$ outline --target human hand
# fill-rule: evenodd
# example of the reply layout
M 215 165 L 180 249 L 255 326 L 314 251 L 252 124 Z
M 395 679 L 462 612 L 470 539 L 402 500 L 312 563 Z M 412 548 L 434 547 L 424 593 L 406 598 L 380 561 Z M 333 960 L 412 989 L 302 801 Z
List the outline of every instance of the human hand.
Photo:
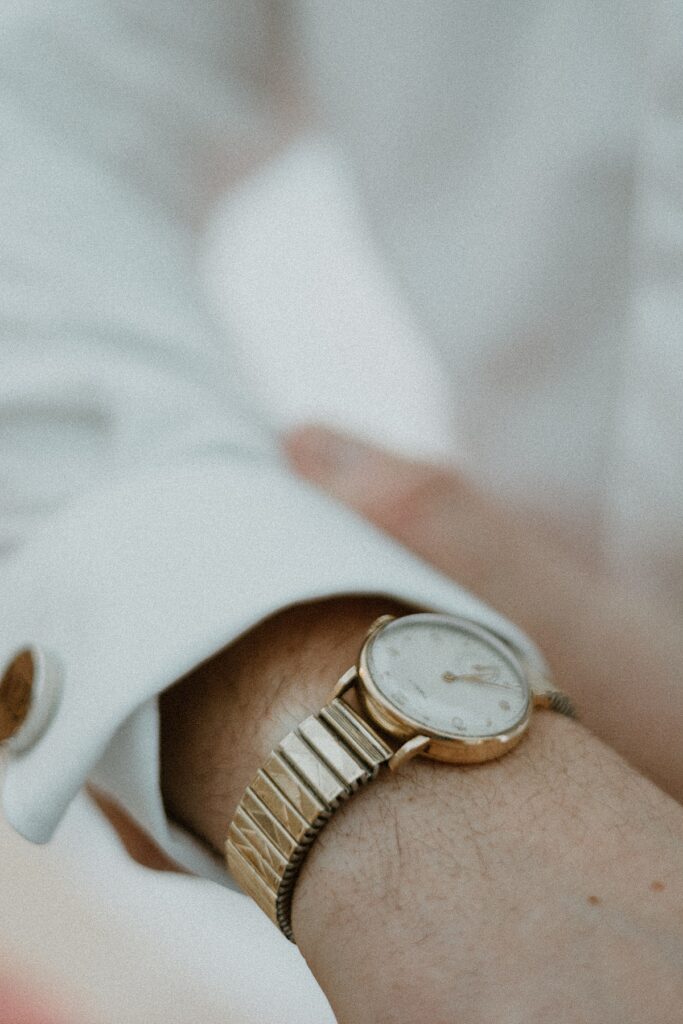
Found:
M 525 629 L 547 657 L 559 687 L 570 693 L 581 712 L 581 720 L 672 795 L 683 802 L 683 689 L 679 681 L 683 655 L 683 634 L 671 608 L 644 587 L 635 592 L 595 563 L 585 559 L 527 513 L 507 508 L 456 471 L 410 460 L 328 429 L 311 425 L 291 432 L 284 439 L 284 450 L 295 471 L 368 519 Z

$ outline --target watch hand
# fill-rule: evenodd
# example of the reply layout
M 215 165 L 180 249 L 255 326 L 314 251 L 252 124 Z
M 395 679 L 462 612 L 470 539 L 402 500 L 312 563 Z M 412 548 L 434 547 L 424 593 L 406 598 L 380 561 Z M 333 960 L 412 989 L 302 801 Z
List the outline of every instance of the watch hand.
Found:
M 509 691 L 515 689 L 504 683 L 495 682 L 489 678 L 474 674 L 455 674 L 447 672 L 442 674 L 442 679 L 447 682 L 462 681 L 472 682 L 487 686 L 491 686 L 504 689 Z

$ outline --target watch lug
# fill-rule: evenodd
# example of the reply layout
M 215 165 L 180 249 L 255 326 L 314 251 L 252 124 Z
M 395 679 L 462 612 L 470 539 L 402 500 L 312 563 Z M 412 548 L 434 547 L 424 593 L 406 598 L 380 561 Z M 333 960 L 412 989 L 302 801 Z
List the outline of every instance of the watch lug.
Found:
M 339 698 L 350 689 L 355 686 L 358 680 L 358 676 L 356 667 L 352 666 L 338 680 L 333 690 L 332 699 Z
M 430 743 L 430 739 L 424 736 L 418 735 L 405 742 L 391 757 L 388 761 L 387 765 L 390 771 L 394 772 L 401 768 L 406 762 L 423 753 L 425 753 Z
M 382 626 L 394 620 L 396 616 L 389 614 L 380 616 L 372 622 L 366 633 L 366 640 Z

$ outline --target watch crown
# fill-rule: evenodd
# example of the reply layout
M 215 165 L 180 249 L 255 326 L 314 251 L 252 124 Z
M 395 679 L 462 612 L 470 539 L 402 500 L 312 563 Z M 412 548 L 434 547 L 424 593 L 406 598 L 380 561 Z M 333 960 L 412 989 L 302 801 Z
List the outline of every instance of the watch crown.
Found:
M 559 691 L 553 691 L 548 698 L 548 705 L 549 709 L 557 712 L 571 718 L 578 718 L 576 708 L 570 697 Z

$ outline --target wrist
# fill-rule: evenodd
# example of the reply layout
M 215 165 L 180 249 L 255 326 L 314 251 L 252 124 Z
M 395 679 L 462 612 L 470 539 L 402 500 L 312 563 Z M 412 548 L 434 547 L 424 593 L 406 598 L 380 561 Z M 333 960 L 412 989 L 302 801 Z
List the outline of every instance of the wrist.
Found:
M 553 1019 L 569 1022 L 577 959 L 592 967 L 591 985 L 576 997 L 580 1019 L 612 1022 L 611 1005 L 634 1010 L 624 1019 L 638 1021 L 643 984 L 653 998 L 660 976 L 675 991 L 671 963 L 683 954 L 680 929 L 683 828 L 671 802 L 575 722 L 550 714 L 541 714 L 527 740 L 508 757 L 483 765 L 456 768 L 416 758 L 394 775 L 385 773 L 343 805 L 322 831 L 304 863 L 294 894 L 293 920 L 299 946 L 341 1021 L 407 1023 L 416 1020 L 451 1020 L 455 1004 L 463 1020 L 492 1022 L 515 1018 L 543 1021 L 551 1007 Z M 617 994 L 625 971 L 630 976 L 622 997 Z M 657 897 L 666 890 L 674 902 Z M 643 975 L 643 957 L 652 959 Z
M 672 910 L 662 901 L 646 906 L 642 898 L 655 880 L 680 877 L 683 830 L 671 802 L 577 724 L 549 713 L 538 713 L 532 733 L 511 756 L 482 765 L 460 768 L 424 761 L 411 762 L 395 776 L 385 772 L 338 811 L 320 835 L 306 859 L 294 893 L 293 914 L 298 943 L 341 1020 L 406 1022 L 418 1019 L 450 1019 L 456 1002 L 464 1020 L 503 1020 L 497 999 L 509 1007 L 548 1007 L 546 965 L 551 957 L 561 999 L 572 991 L 573 971 L 563 971 L 565 947 L 598 961 L 611 942 L 620 955 L 603 973 L 609 984 L 585 1019 L 608 1021 L 609 989 L 625 965 L 635 978 L 640 961 L 639 935 L 672 930 Z M 357 600 L 291 609 L 253 631 L 170 693 L 161 707 L 165 789 L 171 813 L 220 850 L 239 797 L 274 745 L 296 724 L 327 701 L 333 680 L 353 662 L 368 625 L 376 615 L 393 611 L 386 601 Z M 636 937 L 625 952 L 619 936 L 626 932 Z M 605 902 L 610 914 L 595 909 Z M 673 914 L 680 913 L 680 893 Z
M 304 718 L 324 706 L 340 674 L 353 663 L 369 624 L 382 613 L 405 614 L 409 609 L 388 598 L 350 596 L 292 606 L 258 625 L 161 696 L 162 789 L 169 815 L 206 841 L 222 856 L 227 829 L 246 785 L 278 742 Z

